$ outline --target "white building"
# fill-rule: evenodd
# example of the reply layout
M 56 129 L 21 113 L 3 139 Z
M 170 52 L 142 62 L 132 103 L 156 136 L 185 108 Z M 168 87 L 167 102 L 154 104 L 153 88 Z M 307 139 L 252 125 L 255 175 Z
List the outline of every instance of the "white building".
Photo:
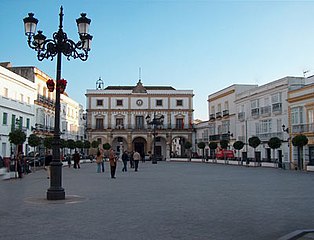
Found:
M 261 160 L 265 160 L 268 161 L 282 158 L 285 163 L 289 162 L 289 148 L 283 131 L 282 125 L 288 126 L 288 104 L 287 100 L 288 96 L 288 89 L 293 89 L 301 85 L 304 85 L 304 78 L 298 77 L 286 77 L 238 94 L 237 93 L 235 101 L 237 114 L 236 121 L 235 136 L 237 140 L 240 140 L 247 143 L 249 138 L 253 136 L 258 136 L 262 143 L 256 150 L 261 152 Z M 275 155 L 274 154 L 269 147 L 267 143 L 271 137 L 276 137 L 284 141 L 281 147 L 282 148 L 276 150 Z M 247 144 L 243 151 L 248 152 L 248 157 L 254 158 L 254 149 Z
M 98 86 L 96 90 L 87 90 L 86 94 L 87 100 L 87 129 L 89 141 L 98 140 L 100 144 L 108 143 L 119 152 L 121 148 L 129 151 L 138 150 L 143 156 L 151 151 L 164 159 L 170 156 L 170 151 L 174 154 L 181 155 L 185 153 L 183 145 L 187 141 L 192 142 L 193 101 L 193 90 L 177 90 L 172 87 L 162 86 L 143 86 L 140 79 L 135 86 L 109 86 L 104 89 Z M 156 134 L 155 149 L 153 149 L 154 143 L 154 136 L 153 125 L 146 123 L 149 116 L 151 121 L 162 116 L 164 121 L 157 127 Z M 100 81 L 99 86 L 104 86 Z M 179 142 L 180 148 L 177 147 Z
M 8 95 L 12 102 L 26 102 L 25 106 L 26 106 L 25 110 L 19 110 L 19 112 L 24 112 L 33 117 L 32 118 L 16 114 L 8 113 L 11 118 L 12 115 L 12 122 L 10 119 L 10 123 L 13 122 L 13 116 L 20 118 L 25 121 L 29 118 L 29 123 L 24 123 L 26 127 L 29 126 L 27 133 L 27 137 L 32 133 L 34 133 L 41 137 L 53 136 L 55 117 L 55 92 L 49 92 L 46 85 L 47 80 L 52 79 L 52 78 L 37 68 L 35 67 L 12 67 L 10 63 L 2 63 L 5 68 L 1 66 L 1 72 L 5 77 L 2 78 L 7 81 L 1 81 L 3 96 Z M 60 96 L 61 106 L 60 123 L 61 137 L 62 139 L 84 140 L 84 131 L 83 108 L 81 105 L 69 97 L 66 92 Z M 26 155 L 30 150 L 26 143 L 23 150 Z M 16 106 L 12 104 L 12 109 L 15 110 L 24 105 L 20 104 Z M 22 82 L 16 86 L 11 84 L 9 80 L 12 82 Z M 7 136 L 10 131 L 6 130 L 5 130 Z M 6 156 L 11 154 L 6 152 Z M 24 99 L 19 101 L 15 99 Z M 1 111 L 3 111 L 3 107 L 1 106 Z M 38 150 L 44 150 L 43 148 Z M 6 100 L 7 98 L 2 98 Z
M 222 140 L 229 140 L 229 145 L 231 146 L 237 138 L 237 109 L 235 101 L 237 95 L 244 92 L 257 87 L 257 85 L 234 84 L 226 88 L 212 94 L 208 95 L 208 107 L 209 117 L 208 128 L 209 142 L 216 142 L 218 143 Z
M 0 66 L 0 114 L 1 118 L 0 139 L 0 155 L 5 158 L 9 158 L 11 154 L 15 153 L 15 146 L 10 144 L 9 139 L 9 133 L 13 130 L 17 128 L 21 128 L 26 134 L 28 137 L 31 133 L 31 128 L 35 121 L 35 112 L 34 101 L 36 97 L 36 86 L 35 84 L 7 69 L 7 68 Z M 18 150 L 22 152 L 27 153 L 29 149 L 27 142 L 22 146 L 19 146 Z M 2 65 L 7 66 L 7 63 Z

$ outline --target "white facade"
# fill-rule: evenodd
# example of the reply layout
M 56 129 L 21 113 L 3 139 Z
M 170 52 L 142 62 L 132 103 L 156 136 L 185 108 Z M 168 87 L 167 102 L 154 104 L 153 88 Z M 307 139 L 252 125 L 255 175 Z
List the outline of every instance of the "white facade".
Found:
M 286 77 L 255 88 L 236 95 L 236 105 L 237 116 L 236 129 L 236 135 L 237 139 L 247 143 L 249 138 L 253 136 L 258 136 L 262 143 L 256 149 L 256 151 L 260 151 L 262 160 L 268 161 L 278 159 L 279 155 L 282 154 L 284 163 L 289 161 L 289 150 L 285 135 L 281 125 L 288 126 L 288 104 L 287 100 L 288 88 L 292 89 L 301 84 L 304 84 L 304 78 L 292 77 Z M 267 143 L 271 137 L 277 137 L 284 141 L 280 149 L 274 151 L 270 149 Z M 242 150 L 248 152 L 248 158 L 254 158 L 254 148 L 247 146 Z
M 148 154 L 149 151 L 154 152 L 165 159 L 167 154 L 170 155 L 170 151 L 174 152 L 174 148 L 171 143 L 176 138 L 181 139 L 180 143 L 187 141 L 192 141 L 193 101 L 193 91 L 189 90 L 177 90 L 171 87 L 157 87 L 143 86 L 140 79 L 136 86 L 109 86 L 105 89 L 87 90 L 86 94 L 87 100 L 87 120 L 88 138 L 91 142 L 97 140 L 102 144 L 108 143 L 118 151 L 122 148 L 126 150 L 131 151 L 136 149 L 140 151 L 142 155 Z M 146 121 L 148 116 L 157 118 L 163 116 L 163 123 L 158 126 L 155 149 L 153 151 L 153 126 Z
M 204 143 L 212 142 L 216 142 L 218 143 L 222 140 L 228 140 L 230 147 L 237 139 L 237 114 L 236 99 L 237 95 L 244 92 L 257 87 L 257 85 L 249 85 L 235 84 L 208 96 L 208 108 L 209 112 L 208 133 L 208 141 Z
M 0 154 L 8 157 L 11 153 L 10 145 L 8 142 L 8 135 L 11 130 L 14 118 L 22 119 L 23 123 L 23 129 L 26 129 L 27 137 L 31 134 L 34 133 L 41 137 L 53 136 L 55 117 L 55 92 L 49 92 L 46 85 L 46 81 L 52 78 L 35 67 L 11 67 L 10 63 L 5 63 L 6 68 L 1 67 L 0 71 L 1 77 L 0 87 L 1 91 L 1 104 L 0 108 L 2 120 L 1 136 L 2 146 Z M 85 130 L 83 115 L 83 107 L 65 94 L 61 94 L 61 107 L 60 122 L 61 138 L 65 139 L 84 140 Z M 21 150 L 26 154 L 34 149 L 30 149 L 26 141 Z M 7 124 L 3 124 L 4 120 Z
M 9 134 L 11 130 L 20 127 L 26 134 L 28 137 L 31 133 L 31 127 L 33 126 L 35 119 L 35 112 L 34 101 L 36 97 L 36 88 L 35 84 L 1 66 L 0 67 L 0 114 L 1 118 L 0 139 L 1 148 L 0 149 L 0 155 L 5 158 L 9 158 L 15 151 L 15 146 L 11 145 L 9 141 Z M 30 150 L 28 146 L 27 141 L 24 145 L 19 151 L 26 153 Z

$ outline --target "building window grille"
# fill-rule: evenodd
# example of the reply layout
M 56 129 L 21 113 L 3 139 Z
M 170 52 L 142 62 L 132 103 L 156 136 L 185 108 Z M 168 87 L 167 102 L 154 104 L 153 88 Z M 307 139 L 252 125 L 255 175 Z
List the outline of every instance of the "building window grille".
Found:
M 99 106 L 103 106 L 103 100 L 99 99 L 97 99 L 96 105 Z
M 97 118 L 96 121 L 96 129 L 104 129 L 103 120 L 102 118 Z

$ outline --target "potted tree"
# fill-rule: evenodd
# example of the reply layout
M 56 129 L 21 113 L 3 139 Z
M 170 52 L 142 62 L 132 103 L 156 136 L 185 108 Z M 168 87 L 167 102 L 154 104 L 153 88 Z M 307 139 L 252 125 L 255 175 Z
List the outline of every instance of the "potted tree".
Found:
M 240 150 L 242 150 L 245 144 L 241 141 L 236 141 L 236 143 L 235 141 L 233 145 L 234 149 L 236 149 L 238 152 L 238 165 L 240 161 L 239 162 L 240 156 Z M 243 165 L 243 160 L 241 157 L 241 165 Z
M 254 152 L 255 162 L 256 163 L 260 161 L 260 152 L 256 152 L 256 148 L 260 145 L 261 141 L 257 136 L 254 136 L 248 139 L 249 145 L 250 146 L 254 148 Z
M 216 157 L 215 156 L 215 150 L 216 150 L 218 145 L 217 144 L 216 142 L 210 142 L 209 145 L 211 158 L 212 158 L 214 162 Z
M 198 148 L 202 149 L 202 161 L 204 161 L 204 151 L 206 144 L 203 142 L 199 142 L 198 144 Z
M 226 155 L 226 151 L 224 150 L 227 150 L 229 143 L 229 141 L 225 139 L 223 140 L 222 141 L 221 139 L 220 144 L 221 149 L 222 147 L 223 157 L 226 165 L 228 162 Z
M 191 160 L 191 150 L 192 144 L 188 141 L 186 141 L 184 145 L 184 147 L 188 152 L 188 158 L 190 162 Z
M 31 134 L 28 138 L 28 142 L 29 146 L 33 147 L 34 149 L 34 171 L 36 171 L 36 153 L 35 155 L 36 150 L 35 148 L 41 144 L 41 138 L 39 137 L 35 134 Z
M 305 135 L 301 134 L 299 134 L 292 138 L 292 142 L 293 146 L 297 147 L 298 155 L 298 162 L 297 169 L 302 170 L 304 168 L 303 159 L 303 147 L 308 144 L 308 139 Z
M 270 138 L 268 142 L 268 146 L 272 149 L 273 149 L 273 157 L 275 160 L 275 149 L 280 148 L 281 144 L 281 140 L 277 137 L 273 137 L 271 138 Z M 278 167 L 281 168 L 282 166 L 282 162 L 279 161 L 278 163 Z
M 21 129 L 17 129 L 12 131 L 9 133 L 9 140 L 12 144 L 16 145 L 15 160 L 15 173 L 14 175 L 16 179 L 17 177 L 17 173 L 19 170 L 19 177 L 21 177 L 20 166 L 18 166 L 18 162 L 19 148 L 18 146 L 23 144 L 26 140 L 26 135 Z

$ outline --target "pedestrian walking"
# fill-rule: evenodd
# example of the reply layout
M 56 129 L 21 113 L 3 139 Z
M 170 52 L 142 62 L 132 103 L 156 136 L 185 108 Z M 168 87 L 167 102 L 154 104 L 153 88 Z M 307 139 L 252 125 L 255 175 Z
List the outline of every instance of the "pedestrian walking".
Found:
M 23 154 L 21 152 L 18 154 L 17 161 L 17 166 L 18 178 L 22 178 L 23 177 L 22 172 L 23 172 L 22 168 L 23 160 Z
M 127 151 L 124 151 L 123 155 L 122 153 L 122 157 L 123 165 L 124 165 L 122 169 L 122 172 L 125 172 L 123 171 L 127 172 L 127 163 L 129 159 L 129 155 L 128 155 Z
M 134 159 L 133 158 L 134 152 L 133 150 L 130 154 L 129 158 L 130 162 L 130 168 L 134 168 Z
M 46 154 L 45 159 L 45 168 L 47 171 L 47 179 L 50 179 L 51 172 L 50 165 L 53 159 L 53 157 L 50 153 L 49 150 Z
M 98 151 L 96 157 L 97 171 L 97 173 L 100 173 L 101 171 L 101 166 L 103 163 L 103 157 L 100 151 Z
M 69 155 L 67 155 L 66 158 L 68 165 L 69 169 L 71 166 L 71 156 Z
M 80 156 L 78 152 L 76 150 L 74 154 L 73 153 L 74 166 L 75 170 L 77 168 L 80 168 Z
M 138 165 L 141 158 L 141 156 L 138 151 L 135 151 L 133 155 L 134 165 L 135 171 L 138 171 Z
M 114 150 L 112 149 L 110 149 L 109 155 L 109 159 L 111 174 L 111 178 L 115 179 L 116 178 L 115 175 L 117 163 L 117 159 L 118 160 Z

